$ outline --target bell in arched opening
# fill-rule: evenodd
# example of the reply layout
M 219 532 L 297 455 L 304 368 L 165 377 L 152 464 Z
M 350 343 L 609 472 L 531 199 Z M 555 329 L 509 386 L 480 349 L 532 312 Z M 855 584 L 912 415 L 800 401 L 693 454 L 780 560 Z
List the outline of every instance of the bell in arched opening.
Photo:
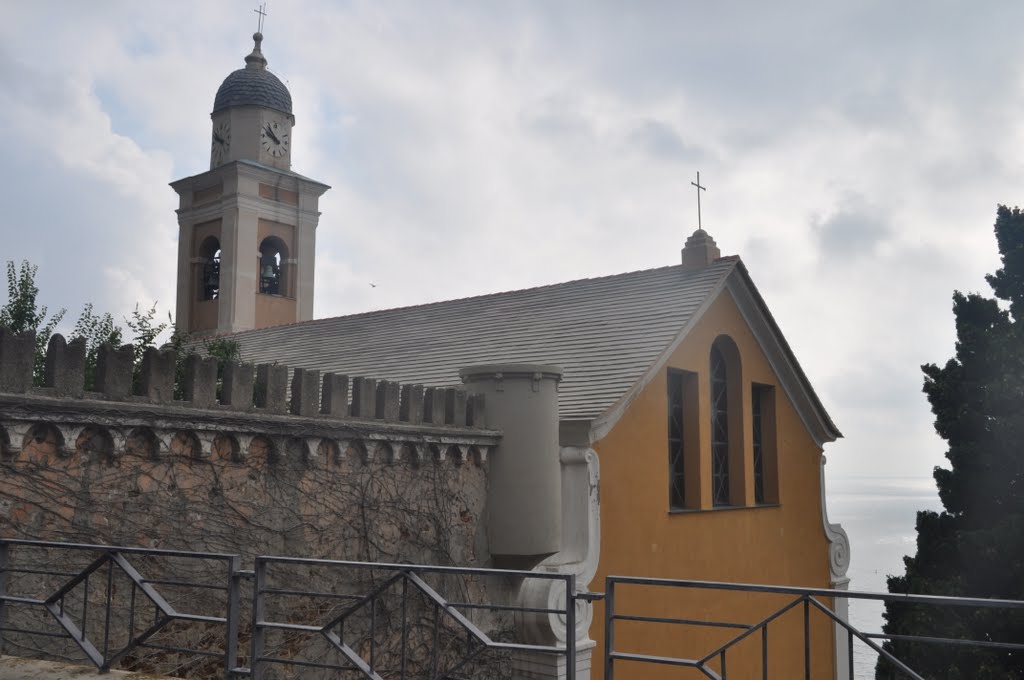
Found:
M 220 250 L 217 250 L 211 259 L 204 264 L 202 284 L 203 286 L 203 300 L 215 300 L 219 297 L 220 283 Z
M 260 293 L 271 295 L 287 295 L 283 267 L 286 256 L 284 243 L 276 237 L 268 237 L 260 244 L 259 268 Z
M 221 250 L 219 241 L 215 236 L 210 236 L 203 241 L 198 252 L 198 260 L 199 266 L 197 288 L 197 296 L 200 301 L 216 300 L 219 296 L 220 286 L 220 266 Z

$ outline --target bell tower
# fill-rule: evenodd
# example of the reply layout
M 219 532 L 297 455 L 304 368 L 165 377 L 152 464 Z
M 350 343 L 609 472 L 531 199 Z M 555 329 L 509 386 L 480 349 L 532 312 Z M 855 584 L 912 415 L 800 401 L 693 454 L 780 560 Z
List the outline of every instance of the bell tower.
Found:
M 209 336 L 312 319 L 316 229 L 319 219 L 318 200 L 330 187 L 291 171 L 292 132 L 295 123 L 290 92 L 268 68 L 262 49 L 262 33 L 255 33 L 253 51 L 245 57 L 245 67 L 228 74 L 216 94 L 211 118 L 212 124 L 210 170 L 170 184 L 179 196 L 178 220 L 179 226 L 176 321 L 179 330 Z

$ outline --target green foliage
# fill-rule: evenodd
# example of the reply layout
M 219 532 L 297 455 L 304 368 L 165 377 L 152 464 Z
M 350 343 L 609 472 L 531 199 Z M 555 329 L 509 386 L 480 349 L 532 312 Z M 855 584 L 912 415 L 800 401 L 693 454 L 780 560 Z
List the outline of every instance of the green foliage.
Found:
M 206 354 L 218 360 L 219 373 L 225 363 L 239 361 L 240 357 L 240 347 L 238 341 L 219 337 L 208 340 L 204 343 Z
M 156 303 L 143 313 L 137 304 L 129 318 L 125 318 L 125 323 L 133 334 L 132 340 L 134 369 L 133 370 L 133 382 L 138 388 L 141 374 L 141 362 L 147 348 L 154 347 L 156 338 L 167 329 L 169 323 L 153 323 L 156 316 Z
M 47 307 L 38 305 L 37 299 L 39 291 L 35 283 L 37 267 L 24 260 L 17 269 L 12 261 L 7 261 L 8 302 L 0 308 L 0 325 L 18 333 L 31 330 L 36 332 L 36 347 L 34 367 L 34 383 L 38 386 L 43 384 L 46 350 L 49 340 L 66 311 L 62 309 L 47 320 Z M 141 360 L 147 348 L 155 346 L 157 339 L 169 328 L 173 329 L 168 344 L 177 354 L 175 399 L 183 399 L 184 365 L 186 358 L 197 352 L 194 338 L 176 329 L 169 313 L 167 322 L 156 323 L 157 309 L 155 304 L 145 311 L 136 306 L 130 317 L 123 319 L 131 336 L 135 367 L 134 380 L 138 383 Z M 105 342 L 118 347 L 125 341 L 125 330 L 118 326 L 110 313 L 97 314 L 92 303 L 87 303 L 72 330 L 72 337 L 82 337 L 86 340 L 85 390 L 95 389 L 98 350 Z M 224 338 L 214 338 L 204 342 L 203 347 L 206 354 L 218 360 L 218 381 L 222 375 L 224 363 L 240 360 L 240 349 L 237 341 Z
M 156 303 L 146 312 L 141 312 L 137 304 L 130 317 L 125 319 L 126 326 L 134 333 L 131 342 L 133 347 L 135 364 L 141 361 L 146 348 L 155 346 L 155 339 L 168 328 L 169 322 L 155 324 L 153 321 L 156 315 Z
M 38 306 L 37 299 L 39 291 L 35 283 L 37 267 L 26 261 L 22 261 L 20 268 L 16 268 L 13 261 L 7 261 L 7 277 L 8 301 L 0 310 L 0 325 L 18 333 L 29 331 L 36 331 L 36 348 L 33 375 L 34 384 L 41 385 L 43 381 L 45 362 L 45 350 L 50 337 L 65 313 L 62 309 L 47 320 L 47 306 Z
M 121 345 L 123 333 L 122 329 L 116 325 L 111 314 L 107 313 L 100 315 L 94 313 L 92 303 L 87 303 L 84 308 L 72 332 L 72 337 L 81 337 L 85 339 L 86 343 L 85 376 L 85 390 L 91 390 L 95 388 L 96 367 L 99 347 L 106 342 L 116 346 Z
M 888 578 L 889 591 L 1024 600 L 1024 357 L 1024 212 L 999 206 L 995 230 L 1003 267 L 987 278 L 996 299 L 975 295 L 953 294 L 957 339 L 955 356 L 942 367 L 932 364 L 923 366 L 925 391 L 935 417 L 935 430 L 948 444 L 948 468 L 936 467 L 934 474 L 944 512 L 919 512 L 917 520 L 917 554 L 905 558 L 906 574 Z M 892 603 L 886 607 L 884 632 L 891 634 L 966 638 L 975 640 L 1014 642 L 1024 641 L 1024 615 L 1017 611 L 925 607 Z M 885 647 L 926 678 L 991 680 L 1024 677 L 1024 654 L 1006 651 L 889 641 Z M 875 677 L 882 679 L 905 677 L 885 662 L 879 661 Z

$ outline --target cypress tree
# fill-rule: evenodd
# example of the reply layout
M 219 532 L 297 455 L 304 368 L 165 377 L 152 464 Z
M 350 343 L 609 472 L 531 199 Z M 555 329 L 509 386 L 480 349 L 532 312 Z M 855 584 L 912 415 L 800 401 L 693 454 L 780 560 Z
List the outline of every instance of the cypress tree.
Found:
M 1024 212 L 999 206 L 995 229 L 1002 267 L 986 277 L 995 297 L 956 292 L 953 297 L 957 340 L 954 355 L 944 366 L 924 365 L 924 390 L 934 414 L 936 431 L 947 443 L 948 467 L 936 467 L 934 473 L 943 512 L 921 511 L 917 517 L 917 553 L 904 558 L 905 575 L 888 577 L 889 592 L 1024 600 Z M 886 605 L 884 632 L 895 635 L 920 635 L 1024 643 L 1024 611 L 988 610 L 977 608 L 918 606 L 893 603 Z M 887 642 L 884 647 L 926 678 L 1000 680 L 1024 677 L 1024 652 L 900 641 Z M 880 679 L 904 677 L 885 660 L 879 660 L 875 676 Z

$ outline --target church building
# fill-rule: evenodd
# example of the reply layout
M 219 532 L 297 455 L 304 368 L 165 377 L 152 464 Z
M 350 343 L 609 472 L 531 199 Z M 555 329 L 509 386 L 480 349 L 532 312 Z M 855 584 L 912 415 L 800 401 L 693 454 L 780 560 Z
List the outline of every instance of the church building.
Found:
M 199 336 L 222 335 L 238 342 L 243 359 L 428 386 L 458 386 L 471 377 L 464 369 L 470 366 L 544 364 L 561 369 L 558 404 L 562 510 L 560 546 L 550 554 L 538 555 L 531 569 L 575 572 L 580 589 L 602 590 L 605 575 L 625 575 L 845 589 L 850 547 L 844 531 L 827 519 L 823 479 L 824 446 L 842 436 L 815 392 L 739 256 L 722 256 L 713 238 L 700 228 L 687 239 L 679 257 L 659 268 L 415 306 L 321 319 L 312 319 L 318 199 L 330 187 L 292 171 L 291 142 L 296 120 L 287 88 L 267 68 L 259 33 L 243 67 L 227 76 L 213 100 L 210 170 L 171 184 L 180 197 L 177 314 L 179 329 Z M 704 628 L 618 628 L 616 644 L 653 654 L 697 654 L 721 639 Z M 629 601 L 648 616 L 698 616 L 722 604 L 697 593 L 680 599 L 649 591 Z M 812 678 L 834 677 L 843 642 L 828 622 L 816 622 L 811 635 L 832 653 L 816 655 Z M 601 645 L 602 604 L 598 601 L 575 630 L 582 653 Z M 754 623 L 763 609 L 751 598 L 728 598 L 726 617 Z M 803 677 L 803 657 L 773 659 L 773 677 Z M 759 643 L 749 662 L 730 660 L 730 676 L 751 677 L 760 655 Z M 642 677 L 681 677 L 672 669 L 647 669 Z M 602 677 L 597 662 L 591 677 Z

